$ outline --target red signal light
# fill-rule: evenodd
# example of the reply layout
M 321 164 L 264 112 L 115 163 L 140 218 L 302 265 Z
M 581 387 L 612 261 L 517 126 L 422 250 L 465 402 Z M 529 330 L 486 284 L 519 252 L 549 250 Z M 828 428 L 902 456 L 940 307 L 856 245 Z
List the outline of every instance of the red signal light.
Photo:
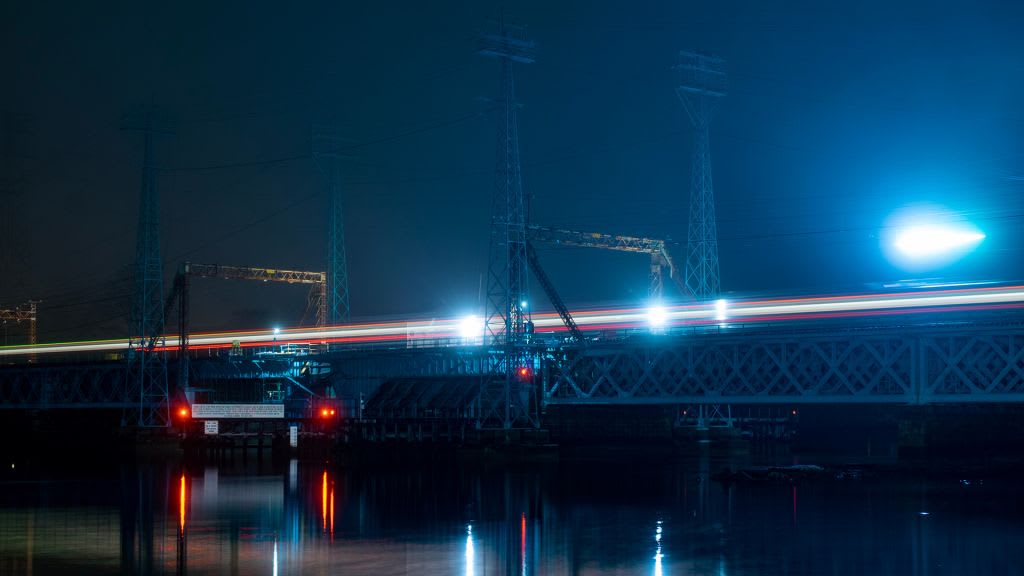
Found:
M 178 411 L 179 416 L 183 418 L 187 418 L 189 415 L 189 409 L 186 407 L 181 407 Z
M 323 417 L 327 417 L 328 415 L 328 411 L 325 407 L 324 409 L 321 409 L 321 416 Z
M 517 373 L 520 379 L 525 380 L 531 377 L 531 368 L 524 366 L 517 369 Z

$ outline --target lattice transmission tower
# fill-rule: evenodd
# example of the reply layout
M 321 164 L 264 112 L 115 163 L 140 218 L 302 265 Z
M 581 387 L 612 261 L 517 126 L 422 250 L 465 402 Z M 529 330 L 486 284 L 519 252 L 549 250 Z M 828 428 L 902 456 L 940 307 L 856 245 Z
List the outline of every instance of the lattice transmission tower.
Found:
M 165 329 L 163 279 L 163 265 L 160 240 L 160 200 L 158 184 L 158 168 L 156 162 L 155 140 L 162 135 L 170 135 L 168 131 L 155 128 L 151 120 L 126 127 L 143 133 L 144 147 L 139 205 L 136 252 L 134 271 L 134 299 L 131 311 L 129 329 L 128 369 L 126 388 L 126 400 L 131 407 L 124 412 L 122 425 L 143 427 L 167 427 L 170 422 L 169 392 L 166 354 L 156 350 L 157 346 L 163 346 Z
M 498 58 L 501 64 L 501 95 L 499 101 L 497 126 L 498 146 L 493 198 L 485 323 L 485 337 L 490 345 L 501 348 L 502 352 L 493 371 L 500 377 L 484 383 L 481 390 L 482 420 L 484 427 L 498 423 L 505 428 L 534 424 L 530 404 L 532 364 L 529 342 L 532 327 L 529 310 L 529 289 L 527 237 L 528 208 L 522 185 L 513 63 L 527 64 L 534 62 L 535 44 L 525 36 L 525 27 L 507 25 L 502 19 L 496 33 L 482 34 L 478 39 L 478 54 Z
M 675 91 L 684 106 L 694 129 L 694 139 L 685 268 L 685 283 L 691 293 L 699 300 L 715 299 L 720 291 L 718 242 L 709 140 L 709 126 L 721 98 L 726 95 L 727 81 L 725 63 L 722 58 L 698 52 L 681 51 L 676 69 L 679 73 L 679 82 Z
M 328 232 L 326 261 L 327 280 L 325 297 L 327 302 L 316 307 L 323 311 L 318 315 L 317 324 L 321 326 L 327 324 L 334 325 L 348 321 L 350 314 L 350 302 L 345 239 L 342 188 L 342 162 L 352 156 L 351 143 L 339 136 L 334 128 L 323 126 L 314 126 L 312 140 L 314 160 L 326 178 L 328 195 Z

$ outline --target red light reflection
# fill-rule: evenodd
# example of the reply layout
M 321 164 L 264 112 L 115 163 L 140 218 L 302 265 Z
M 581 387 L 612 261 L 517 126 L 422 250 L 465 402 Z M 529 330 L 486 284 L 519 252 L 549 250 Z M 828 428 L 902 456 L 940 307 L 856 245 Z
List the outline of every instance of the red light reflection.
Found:
M 180 478 L 179 499 L 179 520 L 180 534 L 184 536 L 186 517 L 186 477 L 183 472 Z
M 524 512 L 521 516 L 521 566 L 522 574 L 526 575 L 526 516 Z

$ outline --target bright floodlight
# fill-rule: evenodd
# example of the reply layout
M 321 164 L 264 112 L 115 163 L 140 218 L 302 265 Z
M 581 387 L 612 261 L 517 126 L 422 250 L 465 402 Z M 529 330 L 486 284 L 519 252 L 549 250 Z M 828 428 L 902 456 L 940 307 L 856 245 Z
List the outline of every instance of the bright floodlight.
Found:
M 941 255 L 955 250 L 973 247 L 979 243 L 985 238 L 984 234 L 979 232 L 932 225 L 910 227 L 900 232 L 895 242 L 895 246 L 906 256 L 915 257 L 927 257 Z
M 273 334 L 275 335 L 279 335 L 281 331 L 282 330 L 278 327 L 274 327 L 273 330 Z
M 715 319 L 719 321 L 723 321 L 727 319 L 727 312 L 728 306 L 727 301 L 723 299 L 720 299 L 715 302 Z
M 469 339 L 479 338 L 483 336 L 484 328 L 484 323 L 482 319 L 475 315 L 471 315 L 460 319 L 458 326 L 458 331 L 461 338 Z
M 665 308 L 660 306 L 652 306 L 647 309 L 647 320 L 649 325 L 653 328 L 664 328 L 668 320 L 668 314 Z
M 520 306 L 522 309 L 526 309 L 528 305 L 528 303 L 526 300 L 522 300 L 524 301 L 521 301 Z

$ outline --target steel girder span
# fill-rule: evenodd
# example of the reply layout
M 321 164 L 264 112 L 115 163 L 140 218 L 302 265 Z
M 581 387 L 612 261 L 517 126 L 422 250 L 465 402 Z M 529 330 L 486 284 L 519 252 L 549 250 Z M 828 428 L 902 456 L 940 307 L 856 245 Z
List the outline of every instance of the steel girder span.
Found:
M 339 351 L 323 354 L 265 358 L 245 356 L 236 358 L 230 356 L 195 358 L 189 363 L 190 381 L 195 387 L 216 386 L 222 382 L 264 380 L 301 380 L 305 368 L 316 367 L 316 378 L 331 385 L 337 395 L 351 399 L 372 394 L 386 380 L 407 377 L 483 375 L 491 364 L 488 351 L 480 345 L 462 348 L 450 347 Z M 0 367 L 0 409 L 86 409 L 138 407 L 138 398 L 127 394 L 126 367 L 122 361 L 43 365 L 21 364 Z
M 585 348 L 574 345 L 557 346 L 544 353 L 539 377 L 547 404 L 736 404 L 883 403 L 898 404 L 1024 402 L 1024 326 L 958 326 L 852 331 L 778 333 L 770 330 L 733 334 L 659 335 L 611 344 L 591 343 Z M 127 403 L 123 362 L 63 365 L 13 365 L 0 368 L 0 408 L 32 409 L 59 408 L 123 408 Z M 330 365 L 328 378 L 340 397 L 372 393 L 387 379 L 414 376 L 448 376 L 482 374 L 489 369 L 487 349 L 481 346 L 338 352 L 306 358 Z M 232 367 L 223 357 L 197 360 L 193 372 L 198 381 L 254 377 L 251 357 Z M 255 377 L 281 377 L 272 367 L 262 365 Z
M 1009 403 L 1024 402 L 1024 326 L 970 327 L 960 326 L 824 333 L 664 336 L 613 345 L 562 349 L 545 369 L 545 401 L 549 404 L 869 404 Z
M 384 382 L 398 378 L 421 377 L 460 377 L 486 374 L 493 368 L 493 358 L 484 346 L 465 347 L 444 347 L 366 351 L 338 351 L 323 355 L 322 360 L 330 364 L 329 382 L 335 394 L 344 400 L 353 401 L 359 398 L 368 398 L 377 391 Z
M 128 397 L 126 364 L 119 362 L 103 362 L 99 363 L 63 365 L 21 365 L 7 366 L 0 369 L 0 409 L 61 409 L 138 408 L 138 396 Z

